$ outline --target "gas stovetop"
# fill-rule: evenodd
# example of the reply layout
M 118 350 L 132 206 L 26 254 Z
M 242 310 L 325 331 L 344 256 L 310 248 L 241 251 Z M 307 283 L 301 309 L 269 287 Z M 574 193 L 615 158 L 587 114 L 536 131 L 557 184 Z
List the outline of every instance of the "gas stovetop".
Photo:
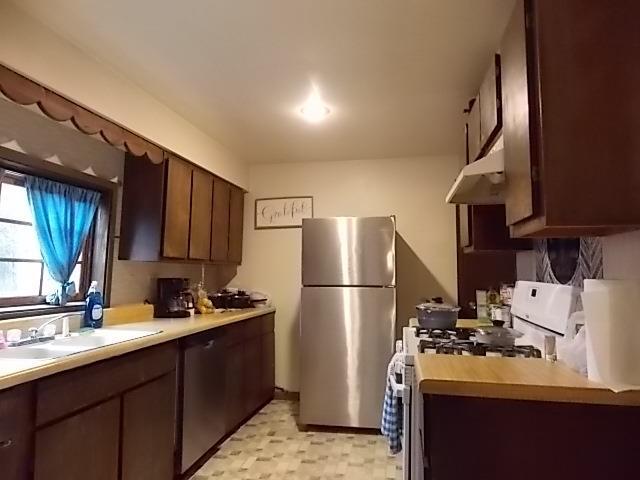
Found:
M 418 349 L 419 353 L 436 354 L 469 355 L 480 356 L 512 357 L 531 358 L 541 358 L 541 351 L 536 347 L 529 345 L 497 346 L 484 344 L 476 341 L 475 334 L 475 330 L 470 328 L 458 328 L 454 330 L 420 329 L 416 329 L 416 335 L 418 338 Z

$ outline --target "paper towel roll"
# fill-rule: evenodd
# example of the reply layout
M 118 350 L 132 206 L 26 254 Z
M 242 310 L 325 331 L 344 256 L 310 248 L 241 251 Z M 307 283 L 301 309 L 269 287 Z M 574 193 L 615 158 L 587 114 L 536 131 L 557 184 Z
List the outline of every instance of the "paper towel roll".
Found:
M 614 390 L 623 390 L 640 388 L 640 281 L 606 280 L 585 280 L 582 298 L 584 308 L 587 338 L 587 362 L 589 379 L 603 383 Z

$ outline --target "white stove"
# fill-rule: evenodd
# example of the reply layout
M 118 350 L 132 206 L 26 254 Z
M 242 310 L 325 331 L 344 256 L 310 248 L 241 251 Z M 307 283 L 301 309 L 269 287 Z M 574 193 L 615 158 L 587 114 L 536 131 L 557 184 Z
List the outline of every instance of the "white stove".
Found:
M 511 309 L 514 328 L 524 334 L 511 346 L 496 347 L 483 344 L 476 341 L 473 329 L 431 330 L 413 326 L 403 328 L 403 336 L 402 343 L 398 348 L 402 353 L 401 383 L 396 385 L 397 395 L 402 397 L 404 406 L 403 473 L 403 480 L 422 480 L 424 468 L 422 464 L 423 455 L 419 450 L 420 427 L 423 421 L 423 411 L 422 396 L 417 394 L 414 367 L 414 356 L 419 353 L 437 354 L 492 356 L 523 358 L 544 358 L 550 337 L 559 342 L 572 339 L 576 331 L 576 326 L 571 324 L 570 319 L 577 307 L 580 290 L 576 287 L 536 282 L 518 281 L 515 288 Z

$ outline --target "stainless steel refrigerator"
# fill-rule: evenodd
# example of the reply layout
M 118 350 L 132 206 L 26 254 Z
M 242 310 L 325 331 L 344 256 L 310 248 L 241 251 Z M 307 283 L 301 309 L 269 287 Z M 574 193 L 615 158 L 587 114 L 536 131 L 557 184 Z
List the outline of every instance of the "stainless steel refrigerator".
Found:
M 387 365 L 393 352 L 396 314 L 395 221 L 393 217 L 336 217 L 330 218 L 304 219 L 302 227 L 302 285 L 300 327 L 301 340 L 300 421 L 304 424 L 370 428 L 379 428 L 385 387 Z

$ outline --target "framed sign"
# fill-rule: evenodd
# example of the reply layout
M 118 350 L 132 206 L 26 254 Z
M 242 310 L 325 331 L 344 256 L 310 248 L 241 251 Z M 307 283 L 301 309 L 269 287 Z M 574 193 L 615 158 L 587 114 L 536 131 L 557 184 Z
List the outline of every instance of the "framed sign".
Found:
M 313 197 L 282 197 L 278 198 L 264 198 L 255 200 L 255 218 L 254 229 L 297 228 L 302 227 L 302 220 L 305 218 L 313 218 Z

